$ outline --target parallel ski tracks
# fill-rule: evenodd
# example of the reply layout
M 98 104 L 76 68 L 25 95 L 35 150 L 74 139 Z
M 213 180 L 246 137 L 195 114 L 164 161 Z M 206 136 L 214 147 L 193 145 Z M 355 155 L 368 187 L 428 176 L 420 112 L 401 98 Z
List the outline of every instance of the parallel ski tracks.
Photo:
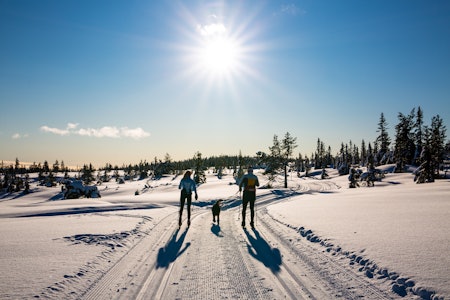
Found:
M 283 262 L 283 267 L 289 275 L 291 280 L 295 282 L 302 290 L 306 289 L 307 298 L 312 299 L 359 299 L 363 298 L 368 299 L 392 299 L 393 297 L 386 292 L 378 289 L 362 277 L 335 261 L 327 255 L 316 248 L 304 243 L 298 243 L 294 246 L 291 238 L 286 237 L 284 232 L 294 230 L 277 222 L 267 215 L 266 205 L 263 205 L 258 208 L 258 228 L 264 228 L 263 232 L 267 237 L 282 245 L 285 261 L 289 261 L 289 264 Z M 279 278 L 280 281 L 289 281 L 289 278 Z M 292 285 L 288 285 L 288 289 L 292 289 Z M 360 294 L 362 290 L 364 294 Z
M 222 212 L 220 232 L 214 232 L 214 224 L 211 229 L 215 236 L 206 228 L 210 225 L 210 209 L 194 209 L 192 213 L 192 226 L 188 229 L 185 224 L 180 230 L 177 225 L 177 211 L 168 215 L 148 230 L 150 234 L 146 235 L 133 246 L 79 298 L 84 299 L 218 299 L 240 298 L 245 299 L 271 299 L 280 295 L 292 299 L 386 299 L 394 298 L 373 286 L 366 280 L 348 268 L 335 261 L 325 253 L 303 241 L 295 243 L 293 229 L 275 221 L 267 213 L 267 205 L 300 193 L 290 190 L 278 195 L 271 193 L 266 193 L 258 196 L 257 205 L 256 230 L 243 230 L 240 226 L 240 207 L 233 207 Z M 172 250 L 176 252 L 168 255 L 170 261 L 161 261 L 158 251 Z M 335 188 L 327 185 L 321 190 L 327 190 Z
M 152 233 L 145 236 L 129 249 L 130 250 L 116 262 L 96 281 L 91 286 L 80 298 L 89 300 L 100 299 L 143 299 L 145 289 L 152 283 L 156 283 L 151 287 L 158 286 L 159 290 L 155 291 L 155 295 L 161 293 L 160 289 L 163 288 L 162 281 L 170 275 L 171 269 L 170 263 L 167 268 L 158 268 L 158 262 L 154 258 L 159 249 L 163 249 L 172 236 L 179 230 L 177 224 L 178 216 L 178 212 L 174 212 L 166 216 L 151 229 Z M 192 218 L 199 214 L 199 212 L 193 212 Z

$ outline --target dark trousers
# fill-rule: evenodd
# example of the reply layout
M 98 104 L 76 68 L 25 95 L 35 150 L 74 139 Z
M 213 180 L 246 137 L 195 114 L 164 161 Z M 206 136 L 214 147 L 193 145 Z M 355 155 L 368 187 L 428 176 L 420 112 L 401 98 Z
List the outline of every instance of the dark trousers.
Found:
M 253 191 L 244 191 L 243 193 L 243 197 L 242 206 L 243 204 L 242 211 L 242 225 L 245 225 L 245 220 L 247 205 L 250 204 L 251 223 L 249 224 L 253 225 L 254 223 L 254 215 L 255 215 L 254 211 L 254 207 L 256 196 L 255 192 Z
M 190 193 L 188 193 L 183 190 L 181 192 L 180 201 L 179 220 L 179 224 L 181 224 L 182 219 L 182 215 L 185 203 L 187 200 L 187 209 L 188 221 L 190 221 L 191 211 L 191 206 L 192 194 Z

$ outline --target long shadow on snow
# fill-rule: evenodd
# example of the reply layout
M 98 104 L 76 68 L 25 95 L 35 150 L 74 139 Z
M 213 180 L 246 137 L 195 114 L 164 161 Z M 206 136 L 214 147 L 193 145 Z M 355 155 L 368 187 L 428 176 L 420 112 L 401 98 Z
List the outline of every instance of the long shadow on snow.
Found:
M 177 240 L 178 235 L 179 231 L 178 228 L 174 233 L 171 238 L 165 246 L 159 249 L 157 259 L 157 263 L 156 268 L 168 268 L 170 264 L 176 260 L 190 245 L 190 242 L 186 243 L 184 248 L 182 249 L 183 242 L 187 233 L 188 229 L 183 232 Z
M 280 266 L 282 262 L 281 256 L 280 252 L 278 248 L 273 248 L 268 244 L 266 240 L 260 236 L 259 232 L 255 229 L 253 229 L 255 236 L 254 238 L 249 232 L 250 231 L 244 230 L 247 237 L 250 242 L 250 244 L 247 243 L 247 248 L 250 255 L 256 259 L 260 261 L 274 273 L 278 273 L 280 270 Z
M 120 205 L 116 206 L 96 207 L 92 206 L 88 207 L 76 207 L 59 210 L 46 211 L 37 213 L 32 213 L 13 215 L 16 217 L 32 217 L 55 216 L 69 215 L 82 214 L 93 213 L 110 212 L 117 211 L 138 210 L 159 208 L 162 206 L 151 204 L 146 204 L 144 205 L 134 206 Z

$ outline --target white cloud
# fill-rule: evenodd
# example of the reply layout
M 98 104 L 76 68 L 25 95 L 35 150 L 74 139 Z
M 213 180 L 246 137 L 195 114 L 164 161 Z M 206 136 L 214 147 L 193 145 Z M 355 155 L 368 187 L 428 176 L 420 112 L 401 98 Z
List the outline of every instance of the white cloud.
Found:
M 207 37 L 215 36 L 225 34 L 227 31 L 226 27 L 221 23 L 211 23 L 213 24 L 205 25 L 199 25 L 198 24 L 197 29 L 202 36 Z
M 141 128 L 139 127 L 134 129 L 130 129 L 126 127 L 122 128 L 121 129 L 121 134 L 126 137 L 130 137 L 134 139 L 139 139 L 144 138 L 150 136 L 150 134 L 146 132 Z
M 105 137 L 112 138 L 118 138 L 127 137 L 135 139 L 139 139 L 144 138 L 150 136 L 150 134 L 139 127 L 134 129 L 131 129 L 127 127 L 123 127 L 119 129 L 114 126 L 106 126 L 99 128 L 78 128 L 79 123 L 68 123 L 66 129 L 53 128 L 46 126 L 41 126 L 41 131 L 47 132 L 59 135 L 76 135 L 94 137 L 101 138 Z
M 69 130 L 65 129 L 61 129 L 49 127 L 45 125 L 43 126 L 41 126 L 40 129 L 42 131 L 51 133 L 59 135 L 68 135 L 70 133 Z
M 17 139 L 26 138 L 30 135 L 26 134 L 24 134 L 16 133 L 11 136 L 12 139 Z
M 102 137 L 119 138 L 120 136 L 120 131 L 115 127 L 106 126 L 99 129 L 90 128 L 84 129 L 80 129 L 74 132 L 74 133 L 78 134 L 82 136 L 98 137 Z
M 76 129 L 74 128 L 78 127 L 79 124 L 77 123 L 68 123 L 67 128 L 68 129 Z

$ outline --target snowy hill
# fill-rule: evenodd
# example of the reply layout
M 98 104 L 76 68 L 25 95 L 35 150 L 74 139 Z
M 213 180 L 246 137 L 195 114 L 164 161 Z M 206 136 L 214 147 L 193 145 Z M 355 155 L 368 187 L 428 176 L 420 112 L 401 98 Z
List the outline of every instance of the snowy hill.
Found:
M 450 191 L 449 178 L 426 184 L 414 184 L 412 175 L 390 173 L 373 187 L 348 188 L 348 176 L 339 176 L 335 170 L 328 170 L 329 179 L 321 180 L 319 172 L 308 178 L 289 175 L 288 189 L 282 188 L 282 180 L 272 183 L 273 189 L 257 189 L 256 229 L 244 231 L 240 226 L 240 195 L 233 176 L 228 173 L 220 179 L 211 172 L 207 173 L 207 182 L 198 187 L 199 199 L 194 201 L 192 225 L 188 229 L 185 222 L 179 231 L 176 226 L 179 200 L 178 185 L 181 177 L 167 176 L 157 180 L 133 180 L 120 184 L 113 181 L 97 186 L 102 197 L 64 200 L 61 196 L 61 187 L 44 187 L 32 182 L 30 194 L 0 194 L 0 268 L 0 298 L 109 299 L 192 298 L 215 299 L 235 298 L 262 299 L 299 298 L 332 299 L 336 298 L 399 299 L 404 295 L 409 299 L 441 299 L 450 297 L 450 261 L 447 256 L 450 245 Z M 212 223 L 211 206 L 218 199 L 224 199 L 220 226 Z M 256 170 L 263 187 L 269 180 Z

